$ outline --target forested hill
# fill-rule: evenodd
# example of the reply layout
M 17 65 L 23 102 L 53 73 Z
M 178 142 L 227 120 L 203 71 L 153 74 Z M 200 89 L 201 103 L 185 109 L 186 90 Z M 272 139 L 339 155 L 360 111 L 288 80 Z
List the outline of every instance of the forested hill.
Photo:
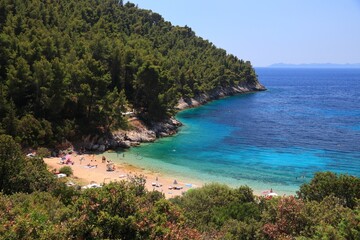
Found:
M 255 86 L 258 82 L 256 75 L 250 63 L 243 61 L 197 36 L 189 27 L 173 26 L 158 14 L 148 10 L 140 9 L 132 3 L 114 0 L 0 0 L 0 132 L 15 136 L 26 147 L 70 138 L 78 133 L 94 129 L 107 129 L 122 127 L 125 122 L 121 113 L 130 109 L 136 109 L 144 119 L 157 120 L 164 118 L 174 113 L 174 106 L 181 97 L 190 97 L 222 87 L 241 85 Z

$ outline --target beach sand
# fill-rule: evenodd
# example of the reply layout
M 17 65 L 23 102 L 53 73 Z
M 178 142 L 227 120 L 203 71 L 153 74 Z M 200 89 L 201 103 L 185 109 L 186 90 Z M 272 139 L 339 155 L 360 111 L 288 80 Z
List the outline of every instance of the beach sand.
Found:
M 188 190 L 199 186 L 199 184 L 195 185 L 185 184 L 185 179 L 176 179 L 177 184 L 174 184 L 175 179 L 160 173 L 156 173 L 127 164 L 114 164 L 114 171 L 107 171 L 107 161 L 103 162 L 101 154 L 84 154 L 80 155 L 73 153 L 68 156 L 74 164 L 61 164 L 61 158 L 57 157 L 51 158 L 44 158 L 45 163 L 48 165 L 49 172 L 55 169 L 58 171 L 62 166 L 68 166 L 72 168 L 73 172 L 73 177 L 77 183 L 83 186 L 93 183 L 101 184 L 120 181 L 123 180 L 128 180 L 128 176 L 143 175 L 146 180 L 146 189 L 149 191 L 158 191 L 164 193 L 166 198 L 170 198 L 181 195 Z M 182 187 L 182 190 L 169 189 L 170 186 Z

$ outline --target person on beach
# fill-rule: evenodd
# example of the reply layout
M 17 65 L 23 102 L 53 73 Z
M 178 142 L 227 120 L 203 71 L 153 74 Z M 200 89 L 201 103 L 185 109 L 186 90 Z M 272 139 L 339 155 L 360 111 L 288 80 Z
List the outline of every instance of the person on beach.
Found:
M 106 161 L 106 157 L 104 156 L 102 156 L 102 163 L 105 163 Z
M 90 168 L 97 168 L 97 165 L 91 165 L 90 163 L 86 165 Z

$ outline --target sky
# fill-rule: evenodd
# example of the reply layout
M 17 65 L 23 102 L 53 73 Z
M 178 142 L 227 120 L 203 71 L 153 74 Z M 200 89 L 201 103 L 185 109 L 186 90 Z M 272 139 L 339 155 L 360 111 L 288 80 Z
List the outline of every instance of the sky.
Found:
M 337 64 L 354 63 L 360 63 L 360 0 L 224 0 L 220 1 L 202 0 L 130 0 L 140 8 L 149 9 L 162 15 L 166 21 L 170 21 L 173 25 L 190 26 L 196 35 L 208 40 L 217 46 L 242 59 L 251 61 L 254 67 L 262 67 L 277 63 L 299 64 L 310 63 L 333 63 Z

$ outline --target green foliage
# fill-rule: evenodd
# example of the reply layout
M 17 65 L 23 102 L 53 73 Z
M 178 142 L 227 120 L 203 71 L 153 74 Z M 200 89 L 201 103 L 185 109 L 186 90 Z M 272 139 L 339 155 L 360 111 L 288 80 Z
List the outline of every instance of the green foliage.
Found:
M 201 188 L 186 192 L 183 197 L 174 201 L 176 203 L 183 209 L 188 220 L 191 225 L 203 231 L 206 230 L 211 230 L 214 228 L 220 229 L 224 224 L 224 223 L 231 219 L 236 219 L 241 221 L 245 221 L 254 218 L 259 218 L 260 212 L 258 207 L 255 203 L 255 199 L 251 189 L 246 186 L 239 187 L 238 189 L 232 189 L 225 185 L 213 183 L 205 186 Z
M 56 134 L 54 134 L 55 137 L 57 142 L 60 143 L 61 143 L 67 139 L 71 139 L 74 138 L 74 137 L 78 131 L 78 127 L 75 122 L 75 120 L 70 120 L 66 119 L 60 123 L 56 128 L 55 130 Z
M 110 184 L 103 188 L 99 189 L 88 189 L 78 198 L 74 205 L 75 208 L 78 214 L 76 224 L 74 223 L 71 230 L 75 236 L 79 237 L 83 236 L 87 239 L 96 238 L 116 238 L 116 235 L 123 234 L 124 238 L 128 239 L 136 237 L 134 213 L 138 210 L 138 206 L 135 203 L 135 196 L 133 192 L 129 190 L 128 186 L 124 181 L 119 184 Z M 95 229 L 94 226 L 98 226 Z
M 38 148 L 36 151 L 36 155 L 40 157 L 40 158 L 49 157 L 50 157 L 51 153 L 49 149 L 42 147 Z
M 145 184 L 146 184 L 145 176 L 141 175 L 132 175 L 131 177 L 130 175 L 128 179 L 131 184 L 129 186 L 131 189 L 136 195 L 137 196 L 144 196 L 146 192 Z
M 73 173 L 73 171 L 71 167 L 69 166 L 64 166 L 60 168 L 59 171 L 59 172 L 68 175 L 66 176 L 71 176 Z
M 65 205 L 67 206 L 71 206 L 73 203 L 74 199 L 78 198 L 79 197 L 81 193 L 77 187 L 68 187 L 64 181 L 64 179 L 58 179 L 58 181 L 57 181 L 49 187 L 49 192 L 58 199 Z
M 24 159 L 20 150 L 20 146 L 16 144 L 12 137 L 7 135 L 0 135 L 0 190 L 5 193 L 24 192 L 30 193 L 34 191 L 47 191 L 54 182 L 52 175 L 47 171 L 47 167 L 42 158 L 37 157 Z
M 111 0 L 95 1 L 81 0 L 43 1 L 39 0 L 25 1 L 0 0 L 0 131 L 15 137 L 24 147 L 51 146 L 68 139 L 97 131 L 108 131 L 118 128 L 126 128 L 126 120 L 121 113 L 134 106 L 139 116 L 146 120 L 151 121 L 164 119 L 175 112 L 174 106 L 181 97 L 191 97 L 203 92 L 209 92 L 220 87 L 248 84 L 254 86 L 257 82 L 256 75 L 250 63 L 241 60 L 197 36 L 189 27 L 173 26 L 156 13 L 138 8 L 135 4 Z
M 28 114 L 23 117 L 22 117 L 18 123 L 16 131 L 19 138 L 23 146 L 32 147 L 37 147 L 39 144 L 42 145 L 49 142 L 49 141 L 52 137 L 53 134 L 51 124 L 46 120 L 44 120 L 40 121 L 30 114 Z
M 252 219 L 251 221 L 246 222 L 235 220 L 229 220 L 223 227 L 221 231 L 222 231 L 223 235 L 220 239 L 234 240 L 232 239 L 245 240 L 254 240 L 261 239 L 260 235 L 259 234 L 259 230 L 262 227 L 261 222 Z
M 314 178 L 307 184 L 303 184 L 297 194 L 301 198 L 309 201 L 314 200 L 319 202 L 323 200 L 326 196 L 334 196 L 341 200 L 343 205 L 352 208 L 356 206 L 355 200 L 360 198 L 360 179 L 356 177 L 342 174 L 338 175 L 334 173 L 330 172 L 320 172 L 315 174 Z
M 162 198 L 151 198 L 145 196 L 152 193 L 143 192 L 140 196 L 135 182 L 125 182 L 115 183 L 111 183 L 100 189 L 87 189 L 74 203 L 76 219 L 71 224 L 71 232 L 75 238 L 98 239 L 193 239 L 192 236 L 198 236 L 197 232 L 189 228 L 183 224 L 182 216 L 175 206 Z
M 70 236 L 69 229 L 67 225 L 67 220 L 72 214 L 70 209 L 65 207 L 59 200 L 48 193 L 37 193 L 39 192 L 28 195 L 21 193 L 8 196 L 0 194 L 0 235 L 2 239 L 65 239 Z
M 234 189 L 218 184 L 211 184 L 189 191 L 183 196 L 167 201 L 160 192 L 148 192 L 145 188 L 145 180 L 137 175 L 128 182 L 113 183 L 100 188 L 81 191 L 68 187 L 50 174 L 41 158 L 46 152 L 38 151 L 39 157 L 23 159 L 18 142 L 24 147 L 52 146 L 94 130 L 109 131 L 118 128 L 126 128 L 126 119 L 122 113 L 133 106 L 143 119 L 151 121 L 165 118 L 174 113 L 174 106 L 179 98 L 189 98 L 198 94 L 236 85 L 254 86 L 257 82 L 256 74 L 250 63 L 243 61 L 197 36 L 189 27 L 173 26 L 158 14 L 140 9 L 132 3 L 114 0 L 43 1 L 39 0 L 21 1 L 0 0 L 0 134 L 0 220 L 0 237 L 6 239 L 344 239 L 360 239 L 359 178 L 331 173 L 318 173 L 310 183 L 301 186 L 297 197 L 282 197 L 269 200 L 255 197 L 251 189 L 245 186 Z
M 296 239 L 358 239 L 360 231 L 358 213 L 349 208 L 345 207 L 341 205 L 341 200 L 332 196 L 325 197 L 321 202 L 311 201 L 304 201 L 291 196 L 289 197 L 278 198 L 268 202 L 265 210 L 262 215 L 262 221 L 263 225 L 260 235 L 268 239 L 292 239 L 296 237 Z
M 25 192 L 30 193 L 36 191 L 47 191 L 51 188 L 54 183 L 55 185 L 55 180 L 52 175 L 47 169 L 47 167 L 42 158 L 38 157 L 33 158 L 28 158 L 24 160 L 23 167 L 20 172 L 15 179 L 15 181 L 12 187 L 15 192 Z
M 301 231 L 305 228 L 306 224 L 304 223 L 305 219 L 301 212 L 304 207 L 304 203 L 302 201 L 298 200 L 292 196 L 288 197 L 284 197 L 280 199 L 277 203 L 277 208 L 275 212 L 275 217 L 274 215 L 270 215 L 271 218 L 264 224 L 263 229 L 264 234 L 271 239 L 289 239 L 293 236 L 299 235 Z
M 103 106 L 100 110 L 101 115 L 104 119 L 105 128 L 110 129 L 127 128 L 127 123 L 125 118 L 123 118 L 122 113 L 127 111 L 126 110 L 127 102 L 126 97 L 124 91 L 118 92 L 119 91 L 115 88 L 112 92 L 105 97 Z
M 307 218 L 307 226 L 306 231 L 302 231 L 302 235 L 310 237 L 314 236 L 315 239 L 333 238 L 334 239 L 359 239 L 360 235 L 360 221 L 358 212 L 346 207 L 342 206 L 342 200 L 332 196 L 329 196 L 324 198 L 321 202 L 311 201 L 307 202 L 303 211 L 303 215 Z
M 106 185 L 101 188 L 96 188 L 79 191 L 60 182 L 53 182 L 48 192 L 34 192 L 30 194 L 18 193 L 11 195 L 0 194 L 0 236 L 5 239 L 355 239 L 360 239 L 360 210 L 358 205 L 353 209 L 342 205 L 343 200 L 333 196 L 327 196 L 321 201 L 309 201 L 296 198 L 292 196 L 274 198 L 270 200 L 254 197 L 250 188 L 244 186 L 234 189 L 218 184 L 210 184 L 203 187 L 189 191 L 185 195 L 169 201 L 159 192 L 149 192 L 144 189 L 144 179 L 140 175 L 129 181 L 123 181 Z
M 23 168 L 24 160 L 21 153 L 20 146 L 15 142 L 11 136 L 5 135 L 0 135 L 0 191 L 3 191 L 5 193 L 9 193 L 14 192 L 12 188 L 15 181 L 16 183 L 16 178 Z

